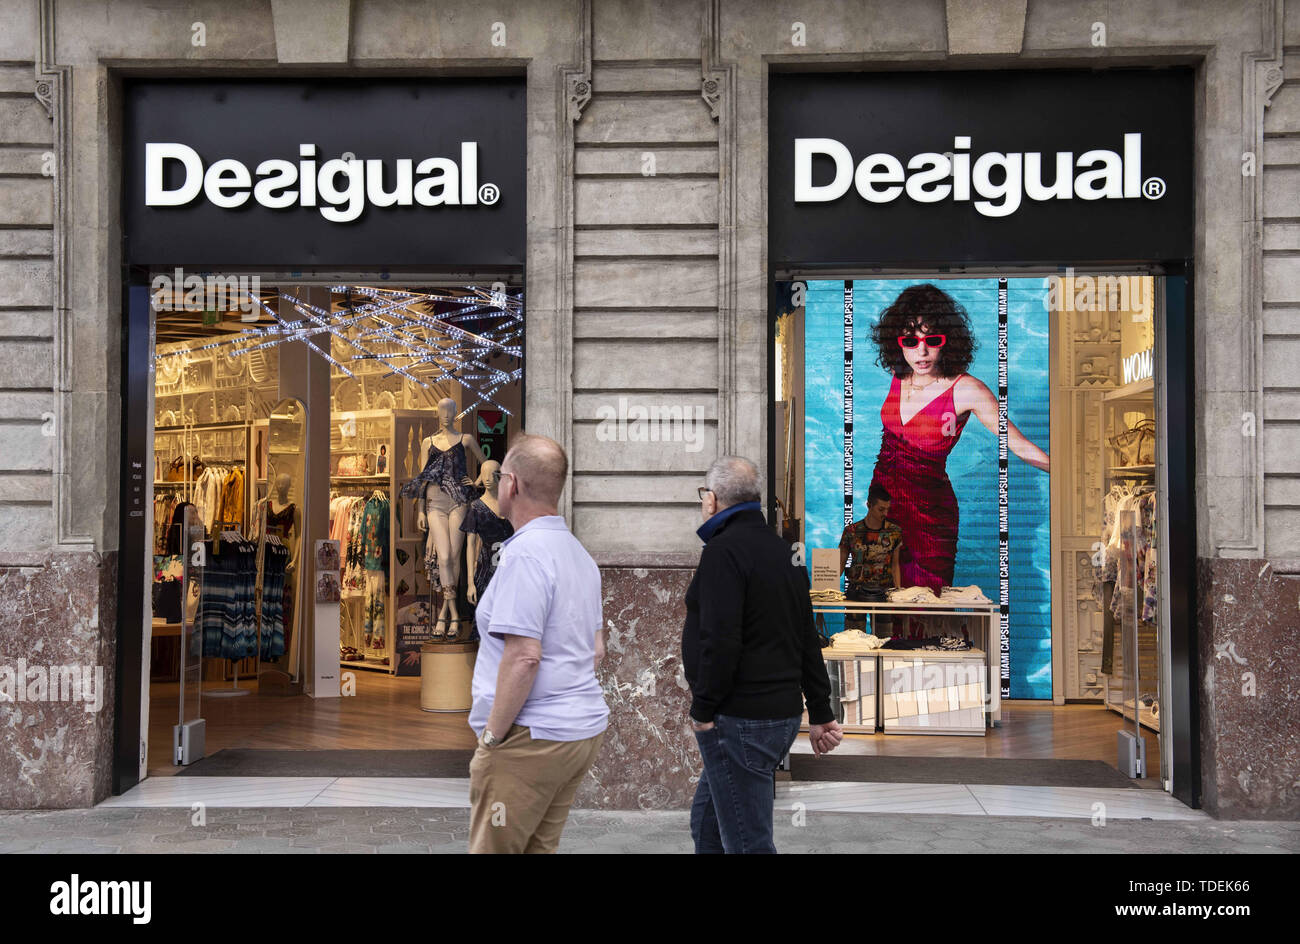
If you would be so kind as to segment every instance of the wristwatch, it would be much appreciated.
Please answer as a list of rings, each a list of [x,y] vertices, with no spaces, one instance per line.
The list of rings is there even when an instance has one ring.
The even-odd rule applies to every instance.
[[[481,744],[486,748],[490,748],[499,743],[500,739],[495,736],[492,732],[485,727],[482,734],[479,739]]]

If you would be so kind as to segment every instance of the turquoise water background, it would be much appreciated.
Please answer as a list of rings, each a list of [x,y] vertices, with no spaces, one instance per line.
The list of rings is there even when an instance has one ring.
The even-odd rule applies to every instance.
[[[809,280],[805,313],[805,543],[808,548],[837,548],[843,525],[843,280]],[[1011,698],[1051,699],[1050,526],[1049,477],[1011,454],[1010,463],[1010,640]],[[961,511],[955,578],[956,585],[978,584],[992,601],[998,598],[997,437],[972,415],[946,465]],[[1050,440],[1049,327],[1044,278],[1008,280],[1008,401],[1010,418],[1031,441],[1047,452]],[[854,521],[863,517],[881,435],[880,410],[890,388],[891,375],[878,365],[870,328],[904,288],[927,280],[854,280]],[[979,346],[969,372],[997,392],[997,279],[961,279],[936,282],[965,308]],[[827,633],[843,629],[842,618],[827,617]]]

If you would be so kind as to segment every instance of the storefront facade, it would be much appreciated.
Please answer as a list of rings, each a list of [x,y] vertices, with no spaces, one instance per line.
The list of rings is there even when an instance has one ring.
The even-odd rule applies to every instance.
[[[534,3],[492,15],[470,4],[261,2],[164,15],[144,5],[116,5],[109,21],[92,4],[5,3],[2,175],[0,395],[8,441],[0,482],[0,656],[8,663],[104,666],[104,705],[19,702],[0,736],[0,806],[88,806],[108,795],[137,746],[123,731],[124,701],[139,696],[139,650],[125,651],[118,578],[127,528],[123,508],[126,271],[123,177],[125,95],[131,81],[344,80],[522,77],[525,86],[527,347],[527,428],[559,439],[573,460],[562,511],[602,568],[610,660],[603,669],[612,729],[579,803],[616,808],[682,808],[698,765],[678,658],[682,598],[698,551],[695,487],[716,454],[747,454],[766,469],[772,458],[771,294],[779,265],[811,260],[772,257],[770,221],[784,190],[769,160],[773,79],[780,73],[1134,69],[1186,70],[1191,114],[1190,232],[1162,232],[1191,252],[1127,251],[1090,258],[1183,264],[1190,292],[1185,397],[1170,389],[1169,438],[1185,444],[1191,466],[1170,486],[1194,513],[1178,587],[1186,602],[1169,673],[1184,707],[1175,795],[1220,817],[1295,817],[1300,746],[1293,688],[1300,568],[1295,386],[1289,375],[1300,302],[1296,137],[1300,129],[1300,5],[1262,0],[1227,12],[1221,4],[1142,3],[1102,14],[1061,2],[881,3],[868,18],[837,3],[813,3],[796,23],[767,3]],[[650,441],[625,422],[644,407],[673,417]],[[948,262],[1044,262],[1039,257],[944,254]],[[919,261],[854,257],[855,267]]]

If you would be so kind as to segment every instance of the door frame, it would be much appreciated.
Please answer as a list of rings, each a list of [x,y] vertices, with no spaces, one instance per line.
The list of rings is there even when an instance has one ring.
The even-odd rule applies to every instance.
[[[1161,714],[1172,721],[1167,731],[1163,719],[1159,739],[1165,789],[1190,808],[1201,807],[1198,635],[1196,622],[1197,600],[1195,466],[1195,436],[1186,433],[1195,430],[1195,337],[1194,288],[1191,259],[1123,266],[1073,265],[1075,275],[1143,274],[1157,276],[1157,286],[1163,286],[1163,304],[1155,305],[1155,381],[1158,424],[1157,461],[1160,477],[1157,483],[1159,545],[1170,549],[1159,557],[1162,597],[1160,613]],[[769,521],[776,522],[776,456],[775,346],[778,305],[783,297],[782,284],[800,280],[889,279],[1020,278],[1063,274],[1063,266],[964,266],[958,265],[892,269],[862,267],[853,269],[769,268],[769,311],[767,320],[766,499]],[[1174,428],[1185,433],[1176,438],[1167,434]]]

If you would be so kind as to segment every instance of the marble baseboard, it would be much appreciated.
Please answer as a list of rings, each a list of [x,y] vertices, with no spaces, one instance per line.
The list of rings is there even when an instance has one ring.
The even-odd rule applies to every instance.
[[[81,701],[22,700],[0,703],[0,809],[89,808],[111,793],[116,649],[117,556],[86,552],[0,557],[0,674],[25,666],[97,666],[103,669],[103,699],[97,711],[87,712]],[[1300,659],[1300,579],[1278,574],[1266,561],[1218,559],[1199,562],[1199,652],[1203,806],[1213,816],[1228,819],[1300,819],[1300,688],[1294,683]],[[679,657],[685,593],[694,568],[668,559],[602,566],[608,656],[600,672],[612,716],[602,751],[574,803],[586,808],[660,810],[685,809],[689,804],[701,765],[693,736],[685,722],[690,700]]]
[[[0,809],[87,808],[111,793],[115,698],[117,554],[53,552],[42,556],[0,554],[0,691],[6,692],[0,701]],[[64,696],[74,666],[79,679],[82,667],[89,667],[92,688],[75,687],[70,697],[53,700],[50,667],[59,667],[59,694]]]
[[[1300,614],[1300,578],[1279,575],[1266,560],[1201,559],[1198,572],[1201,745],[1203,807],[1217,819],[1300,820]]]
[[[601,567],[607,655],[599,673],[611,714],[601,753],[575,799],[575,805],[588,808],[659,810],[688,808],[698,778],[700,761],[693,733],[686,722],[691,702],[680,659],[681,630],[685,617],[684,597],[695,568],[661,566]]]

